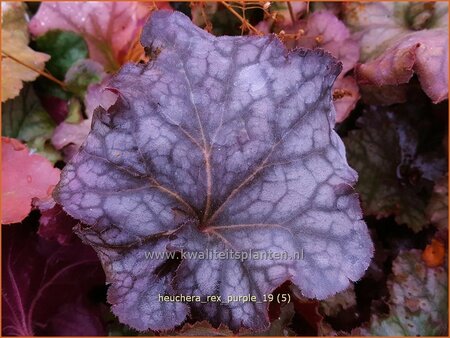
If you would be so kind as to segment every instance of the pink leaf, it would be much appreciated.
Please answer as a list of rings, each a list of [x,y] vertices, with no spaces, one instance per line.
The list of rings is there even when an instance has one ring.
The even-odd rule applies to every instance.
[[[353,32],[353,36],[360,41],[362,65],[358,66],[356,72],[358,83],[365,86],[378,86],[381,91],[383,86],[393,86],[408,83],[414,74],[417,74],[423,90],[435,103],[445,100],[448,96],[448,4],[444,2],[428,3],[396,3],[385,2],[381,3],[351,3],[344,6],[344,16],[346,22]],[[388,101],[392,103],[392,95]]]
[[[67,145],[71,144],[71,143],[79,145],[83,142],[88,133],[90,129],[91,122],[91,118],[84,120],[79,123],[75,123],[63,122],[56,128],[52,137],[52,142],[56,149],[61,149]]]
[[[374,84],[378,86],[403,84],[409,82],[414,73],[417,73],[423,90],[436,104],[448,98],[448,33],[444,30],[436,29],[434,30],[426,30],[409,34],[405,36],[397,42],[385,50],[383,54],[357,67],[357,78],[359,83],[364,84]]]
[[[349,30],[342,21],[341,21],[330,11],[323,10],[311,14],[306,21],[305,34],[299,38],[296,45],[299,47],[316,48],[322,48],[329,52],[343,64],[342,76],[344,75],[355,66],[359,58],[359,47],[357,41],[352,38]]]
[[[60,170],[53,167],[51,163],[41,155],[31,154],[26,146],[16,139],[2,137],[2,223],[6,224],[20,222],[27,216],[31,209],[31,203],[33,198],[44,199],[50,196],[55,185],[59,182]]]
[[[344,121],[355,107],[357,102],[360,99],[359,88],[355,80],[352,76],[347,76],[342,78],[340,77],[337,79],[333,87],[333,94],[334,104],[336,111],[336,122],[340,122]]]

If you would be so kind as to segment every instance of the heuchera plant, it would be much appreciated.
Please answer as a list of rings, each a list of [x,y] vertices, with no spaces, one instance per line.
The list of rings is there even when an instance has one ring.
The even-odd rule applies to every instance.
[[[166,330],[181,324],[188,316],[208,320],[215,325],[222,323],[234,329],[242,327],[258,330],[268,326],[267,303],[226,302],[227,296],[254,295],[260,300],[288,279],[299,286],[305,296],[322,299],[344,289],[362,276],[372,257],[373,246],[362,216],[358,198],[353,189],[358,174],[347,165],[343,143],[334,131],[335,113],[331,98],[331,89],[342,65],[324,51],[299,49],[289,53],[275,36],[215,37],[192,24],[189,18],[178,12],[159,11],[154,13],[142,32],[141,42],[153,59],[147,64],[127,64],[107,84],[105,89],[118,94],[117,101],[106,110],[100,106],[95,110],[90,134],[78,153],[64,169],[54,197],[69,214],[83,222],[76,230],[79,236],[96,250],[102,261],[110,288],[107,296],[113,311],[121,321],[139,330]],[[303,249],[303,259],[295,260],[146,259],[146,252],[195,252],[206,250],[219,252],[246,251],[287,252],[290,257]],[[198,303],[160,302],[158,295],[220,295],[223,303]]]

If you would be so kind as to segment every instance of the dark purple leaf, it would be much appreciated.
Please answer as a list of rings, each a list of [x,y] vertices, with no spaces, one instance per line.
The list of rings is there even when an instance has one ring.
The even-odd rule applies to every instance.
[[[441,144],[441,131],[432,126],[438,125],[430,112],[430,107],[417,100],[410,104],[390,109],[373,106],[364,110],[362,115],[357,121],[358,129],[352,130],[345,139],[348,157],[351,164],[358,170],[360,178],[356,187],[360,195],[365,215],[373,215],[379,218],[395,215],[395,219],[398,224],[405,224],[417,233],[429,224],[429,219],[426,212],[426,207],[430,200],[434,183],[445,173],[446,163],[444,151]],[[421,145],[421,140],[426,140],[426,146]]]
[[[104,282],[104,276],[98,259],[93,250],[76,239],[70,245],[62,246],[56,242],[44,240],[38,236],[25,224],[16,224],[2,228],[2,264],[3,268],[2,279],[2,335],[30,336],[35,335],[102,335],[106,333],[100,319],[99,305],[91,301],[88,296],[94,287],[101,286]]]
[[[63,305],[55,316],[53,316],[49,322],[49,328],[50,332],[55,332],[60,336],[97,336],[106,335],[104,322],[103,324],[101,320],[99,311],[94,310],[79,300],[76,302]]]
[[[57,242],[62,245],[66,245],[72,242],[75,236],[72,230],[73,228],[78,222],[66,213],[61,206],[57,204],[52,200],[41,202],[38,204],[41,214],[40,220],[39,221],[40,225],[38,230],[38,234],[45,239],[58,241]]]
[[[46,96],[42,98],[41,99],[42,105],[44,108],[50,115],[57,124],[59,124],[64,121],[68,114],[68,103],[67,101],[62,99],[55,96]]]
[[[322,299],[346,288],[351,280],[359,280],[370,262],[373,248],[353,186],[358,175],[347,165],[343,143],[333,130],[335,113],[331,98],[331,87],[342,66],[322,51],[297,50],[289,53],[275,36],[215,37],[195,26],[183,14],[161,11],[153,14],[141,37],[142,43],[154,57],[149,64],[124,66],[106,87],[119,93],[118,101],[107,110],[100,107],[94,113],[92,130],[80,151],[64,169],[54,197],[68,213],[88,225],[78,228],[78,234],[96,249],[102,260],[110,286],[108,298],[114,312],[121,321],[139,330],[159,330],[170,329],[182,323],[188,315],[200,320],[207,319],[215,325],[222,323],[234,329],[241,328],[262,329],[268,326],[267,303],[226,302],[229,296],[254,295],[259,300],[287,280],[291,280],[302,289],[303,295]],[[183,259],[179,261],[163,259],[145,259],[146,252],[202,252],[207,248],[217,252],[249,250],[292,254],[303,251],[305,256],[300,260]],[[209,302],[160,302],[158,294],[187,295],[220,295],[224,304]]]

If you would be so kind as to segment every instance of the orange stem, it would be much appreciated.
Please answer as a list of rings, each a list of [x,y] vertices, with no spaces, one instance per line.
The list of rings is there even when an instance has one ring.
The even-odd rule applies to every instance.
[[[237,12],[227,3],[224,1],[219,1],[235,16],[244,24],[255,33],[259,35],[262,35],[262,33],[252,25],[244,18]]]
[[[65,83],[56,78],[52,75],[51,74],[33,67],[34,66],[29,65],[14,57],[6,52],[2,50],[2,53],[5,57],[9,58],[27,68],[37,73],[42,76],[43,76],[59,85],[64,89],[66,88],[66,87]]]

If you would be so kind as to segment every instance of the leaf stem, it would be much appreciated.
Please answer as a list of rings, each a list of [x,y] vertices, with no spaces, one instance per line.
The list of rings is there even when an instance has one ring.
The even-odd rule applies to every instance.
[[[237,12],[227,3],[224,1],[220,1],[229,11],[241,21],[243,25],[247,27],[251,30],[258,35],[262,35],[262,32],[261,32],[252,25],[243,17]]]
[[[31,70],[37,73],[42,76],[46,77],[48,79],[56,83],[64,89],[66,88],[66,87],[65,83],[56,78],[52,75],[51,74],[44,71],[42,71],[32,66],[25,63],[11,55],[6,52],[2,50],[2,55],[5,57],[9,58],[14,61]]]
[[[287,7],[288,5],[289,12],[292,22],[292,24],[294,24],[296,20],[295,21],[295,17],[293,9],[291,4],[290,1],[287,1]]]

